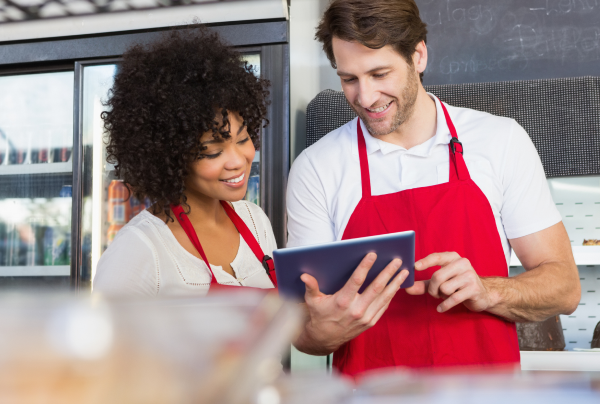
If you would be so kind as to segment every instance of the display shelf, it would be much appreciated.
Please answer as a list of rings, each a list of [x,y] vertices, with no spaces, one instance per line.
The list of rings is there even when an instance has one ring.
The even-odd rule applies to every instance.
[[[50,276],[70,276],[71,272],[71,269],[69,265],[56,265],[54,266],[0,266],[0,277],[27,277]]]
[[[72,164],[69,160],[68,162],[50,163],[31,164],[9,165],[0,165],[0,176],[7,175],[18,175],[41,174],[66,173],[72,173]]]
[[[600,353],[596,352],[582,352],[562,351],[550,352],[528,351],[521,351],[521,369],[528,371],[537,371],[541,370],[548,371],[600,371]]]
[[[574,257],[575,259],[576,265],[600,265],[600,246],[573,246],[572,248]],[[511,251],[510,267],[518,266],[522,266],[514,251]]]

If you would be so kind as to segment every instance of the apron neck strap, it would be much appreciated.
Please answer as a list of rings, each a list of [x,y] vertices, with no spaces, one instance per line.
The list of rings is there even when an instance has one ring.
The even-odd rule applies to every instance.
[[[447,125],[450,131],[452,138],[449,144],[450,166],[449,182],[470,179],[470,175],[463,157],[463,148],[462,144],[458,139],[457,132],[455,127],[444,104],[440,101]],[[359,117],[357,120],[357,140],[361,174],[362,194],[363,198],[371,196],[371,189],[368,159],[366,144],[361,125],[361,121]]]
[[[365,140],[361,126],[361,121],[359,117],[357,120],[357,133],[358,149],[360,165],[361,174],[362,192],[362,198],[371,197],[371,189],[369,169],[367,152]]]
[[[264,254],[256,239],[246,224],[226,201],[220,201],[221,205],[232,222],[246,243],[250,248],[256,257],[266,270],[267,274],[276,288],[277,285],[274,273],[274,266],[272,258]],[[217,283],[216,279],[200,243],[192,224],[180,205],[171,205],[171,208],[180,224],[188,236],[190,240],[199,253],[209,269],[212,275],[211,284]]]
[[[443,111],[447,125],[450,131],[452,138],[450,141],[449,145],[450,169],[449,182],[471,179],[463,157],[463,148],[462,144],[458,139],[457,132],[445,105],[438,99]]]
[[[216,278],[213,272],[209,262],[201,245],[192,224],[187,215],[184,211],[181,205],[171,205],[170,207],[179,223],[194,246],[199,253],[212,275],[211,284],[217,284]]]

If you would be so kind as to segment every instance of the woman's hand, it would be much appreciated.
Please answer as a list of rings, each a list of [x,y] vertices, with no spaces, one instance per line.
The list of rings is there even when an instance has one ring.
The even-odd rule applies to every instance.
[[[301,278],[306,285],[305,304],[307,317],[304,330],[294,345],[300,351],[314,355],[326,355],[336,350],[344,343],[354,338],[375,324],[386,310],[390,302],[408,275],[408,270],[403,270],[389,283],[391,279],[401,266],[401,260],[396,259],[389,263],[386,267],[366,289],[362,294],[358,293],[377,257],[375,253],[368,253],[361,262],[343,288],[333,295],[326,295],[320,292],[317,280],[308,274],[303,274]]]

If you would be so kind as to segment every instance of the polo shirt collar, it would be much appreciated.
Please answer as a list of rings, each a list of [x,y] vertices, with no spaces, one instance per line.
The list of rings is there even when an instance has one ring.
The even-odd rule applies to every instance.
[[[436,117],[437,121],[436,128],[436,134],[425,142],[414,147],[408,150],[402,147],[371,136],[364,124],[361,120],[360,123],[362,128],[368,156],[380,150],[383,156],[396,151],[403,151],[408,154],[425,157],[429,156],[437,145],[443,144],[445,145],[449,144],[451,137],[439,99],[432,94],[427,94],[435,101],[436,107]],[[353,148],[357,155],[356,131],[353,137]]]

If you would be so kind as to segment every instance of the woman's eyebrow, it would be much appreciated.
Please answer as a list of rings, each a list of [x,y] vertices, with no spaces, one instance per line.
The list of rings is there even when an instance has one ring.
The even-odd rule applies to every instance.
[[[213,140],[209,140],[207,141],[201,142],[201,145],[210,144],[218,143],[222,143],[222,140],[212,139]]]

